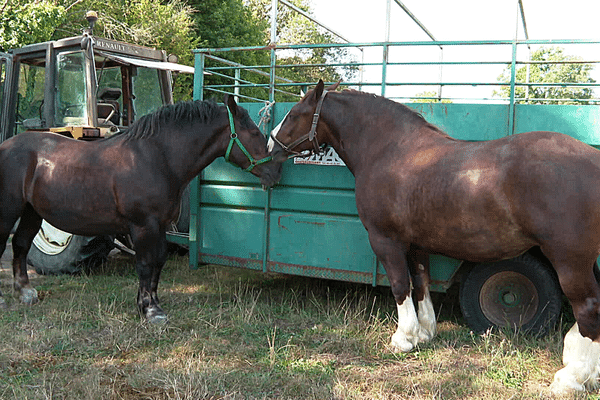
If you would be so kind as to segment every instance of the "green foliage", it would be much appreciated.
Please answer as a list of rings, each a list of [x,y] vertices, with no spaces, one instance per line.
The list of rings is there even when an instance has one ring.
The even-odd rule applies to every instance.
[[[334,82],[341,79],[350,80],[354,78],[358,68],[353,66],[338,68],[330,66],[306,67],[301,66],[311,64],[352,63],[353,59],[346,48],[316,48],[299,51],[292,55],[278,56],[277,65],[298,65],[298,67],[279,70],[277,75],[300,82],[316,83],[320,78],[327,82]],[[277,13],[277,43],[304,44],[322,44],[339,42],[334,35],[320,28],[315,23],[291,9],[280,4]],[[271,0],[247,0],[258,18],[269,20],[271,11]],[[309,0],[291,0],[290,2],[308,14],[312,14]],[[267,36],[270,31],[265,32]]]
[[[563,63],[580,61],[582,58],[565,54],[563,49],[559,47],[541,47],[532,54],[531,61],[537,62],[529,66],[529,83],[595,83],[595,80],[590,77],[590,73],[593,68],[591,64],[579,63]],[[536,104],[590,104],[584,100],[593,98],[593,88],[577,87],[549,87],[545,86],[539,87],[534,86],[529,88],[528,96],[526,87],[515,87],[515,95],[518,103],[525,103],[526,94],[529,99],[549,99],[542,101],[536,101]],[[527,66],[522,66],[516,70],[516,83],[527,83]],[[510,83],[510,66],[508,66],[498,78],[498,82]],[[510,97],[510,87],[503,87],[498,91],[493,92],[495,96]],[[585,101],[571,101],[563,99],[580,99]]]
[[[215,48],[257,46],[264,45],[264,33],[268,28],[268,20],[263,20],[255,17],[250,8],[245,5],[242,0],[190,0],[190,4],[196,11],[193,15],[197,34],[199,38],[199,47],[206,48]],[[269,64],[268,54],[264,52],[249,52],[245,51],[216,55],[240,64],[255,66]],[[209,85],[230,85],[234,81],[215,75],[205,77],[205,83]],[[244,73],[242,78],[257,83],[267,83],[268,79],[260,78],[253,74]],[[264,90],[246,89],[243,94],[251,96],[264,96]],[[222,74],[234,76],[234,69],[221,71]],[[205,66],[223,66],[208,60]]]
[[[65,8],[47,0],[43,0],[38,2],[32,3],[24,1],[7,1],[4,5],[0,6],[0,50],[3,51],[14,48],[18,48],[26,45],[50,40],[57,26],[64,21],[65,15]]]
[[[270,43],[271,0],[227,0],[222,2],[211,0],[202,3],[196,18],[205,22],[197,24],[205,27],[201,37],[212,47],[265,46]],[[352,79],[357,69],[355,66],[342,68],[324,65],[328,63],[352,60],[345,49],[320,48],[293,52],[277,52],[277,66],[292,66],[277,69],[277,76],[297,82],[312,84],[321,79],[332,83],[341,79]],[[321,31],[316,24],[308,20],[303,16],[279,3],[277,15],[277,43],[298,43],[319,44],[335,42],[334,37]],[[266,49],[261,51],[248,51],[221,53],[217,55],[247,66],[253,66],[268,74],[270,63],[270,52]],[[241,79],[256,84],[268,85],[270,78],[247,71],[241,71]],[[268,89],[251,87],[241,89],[241,94],[255,98],[268,99]],[[234,80],[216,76],[208,76],[205,81],[207,85],[232,85]],[[297,97],[277,91],[275,101],[297,101]],[[295,5],[310,14],[310,3],[306,0],[291,0]],[[233,11],[239,15],[243,15],[244,26],[238,27],[239,16],[226,17]],[[219,32],[217,25],[213,31],[205,28],[220,24],[221,19],[226,21]],[[298,87],[289,87],[282,90],[298,92]],[[234,69],[222,72],[233,77]],[[243,13],[236,8],[243,4]],[[209,61],[206,65],[210,67],[216,64]],[[306,66],[315,63],[319,66]],[[215,21],[208,21],[208,16]]]

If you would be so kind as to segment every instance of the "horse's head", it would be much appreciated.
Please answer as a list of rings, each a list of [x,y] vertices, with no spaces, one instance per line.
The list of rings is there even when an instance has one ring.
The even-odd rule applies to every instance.
[[[259,177],[263,186],[270,187],[277,183],[281,176],[281,163],[277,163],[273,162],[271,157],[268,153],[267,146],[267,140],[256,125],[249,116],[246,110],[238,106],[233,96],[226,95],[224,101],[226,105],[229,118],[229,140],[225,156],[226,161],[235,164],[245,170]]]
[[[290,156],[297,156],[302,152],[307,150],[316,152],[320,152],[320,143],[327,143],[326,135],[327,129],[323,123],[319,124],[319,119],[322,106],[326,95],[328,91],[333,91],[339,86],[339,82],[325,89],[323,81],[319,80],[317,86],[306,94],[303,99],[294,106],[279,125],[272,132],[269,141],[269,149],[273,158],[277,162],[283,162]]]

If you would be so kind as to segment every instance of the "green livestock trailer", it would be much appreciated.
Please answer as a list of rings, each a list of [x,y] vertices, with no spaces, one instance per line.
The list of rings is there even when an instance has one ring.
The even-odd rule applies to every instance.
[[[354,195],[354,177],[328,148],[322,156],[289,160],[284,164],[281,182],[272,189],[263,190],[256,178],[220,160],[213,162],[191,185],[189,235],[170,235],[170,239],[190,247],[190,267],[195,268],[200,264],[213,264],[246,268],[255,270],[363,283],[373,285],[388,285],[385,271],[370,248],[367,233],[358,217]],[[383,48],[383,61],[376,63],[359,62],[311,65],[315,75],[328,68],[342,76],[348,67],[352,78],[358,76],[357,67],[377,67],[382,79],[375,84],[358,79],[343,80],[345,87],[374,92],[392,98],[395,89],[426,86],[438,91],[425,102],[414,102],[410,96],[398,98],[454,138],[473,141],[490,140],[533,130],[547,130],[563,132],[593,146],[600,146],[600,109],[593,100],[561,99],[549,101],[526,97],[518,88],[570,87],[595,89],[596,83],[520,82],[515,76],[520,67],[535,62],[519,60],[517,46],[543,46],[542,41],[513,41],[481,42],[424,42],[337,44],[331,46],[343,48]],[[534,248],[516,259],[478,265],[438,255],[429,255],[433,291],[445,292],[454,284],[461,284],[460,302],[467,322],[477,331],[492,326],[511,325],[543,331],[559,317],[562,295],[554,270],[538,249]],[[283,78],[286,65],[276,63],[278,53],[310,49],[310,46],[272,46],[268,48],[205,49],[196,51],[195,98],[202,99],[215,92],[233,92],[266,134],[280,122],[306,89],[316,83]],[[458,46],[496,46],[506,48],[512,59],[486,62],[441,60],[409,62],[392,62],[385,54],[393,48],[446,48]],[[458,66],[468,68],[496,63],[511,72],[510,81],[442,82],[437,77],[432,81],[402,81],[393,68]],[[478,88],[487,86],[509,87],[511,96],[480,100],[441,99],[441,88],[449,92],[455,87]],[[240,51],[270,54],[271,64],[246,66],[227,60],[227,55]],[[552,45],[573,45],[573,41],[553,41]],[[266,95],[261,99],[256,95],[262,90]],[[585,41],[586,46],[600,42]]]

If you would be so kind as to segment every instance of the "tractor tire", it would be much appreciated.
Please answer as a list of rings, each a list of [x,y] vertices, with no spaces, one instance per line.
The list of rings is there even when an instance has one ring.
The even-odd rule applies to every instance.
[[[28,254],[28,263],[33,266],[37,273],[48,275],[71,274],[79,273],[85,268],[91,268],[105,261],[109,253],[114,247],[112,236],[105,235],[90,237],[75,235],[62,231],[43,221],[42,227],[35,238]]]

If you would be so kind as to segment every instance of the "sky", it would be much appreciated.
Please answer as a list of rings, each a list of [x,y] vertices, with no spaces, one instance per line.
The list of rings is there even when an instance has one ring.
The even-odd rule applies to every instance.
[[[510,40],[514,38],[518,23],[518,39],[525,39],[521,21],[518,17],[518,0],[402,0],[403,4],[419,19],[437,40],[447,41],[464,40]],[[598,23],[600,12],[600,0],[522,0],[529,39],[600,39],[600,27]],[[352,42],[380,42],[385,40],[386,12],[387,0],[311,0],[315,18]],[[443,48],[444,61],[510,61],[510,46],[501,48],[497,46],[483,47]],[[390,27],[390,41],[426,41],[431,40],[395,2],[391,0]],[[445,66],[442,72],[444,81],[459,82],[495,82],[505,66],[478,66],[470,67]],[[410,81],[419,82],[439,79],[439,67],[399,67],[388,72],[388,80],[398,79],[399,75]],[[432,61],[439,60],[440,51],[430,47],[422,50],[397,49],[390,52],[390,61]],[[581,56],[585,61],[600,60],[600,45],[561,45],[568,54]],[[462,92],[466,89],[444,88],[445,96],[473,96],[490,97],[493,87],[474,87],[468,95]],[[366,68],[364,75],[365,81],[379,81],[381,76],[380,69]],[[382,61],[381,50],[369,49],[364,52],[366,61]],[[410,95],[410,91],[436,90],[435,87],[418,86],[401,93],[385,93],[389,97]],[[527,59],[527,48],[523,45],[519,50],[518,58]],[[591,75],[600,83],[600,66]]]

